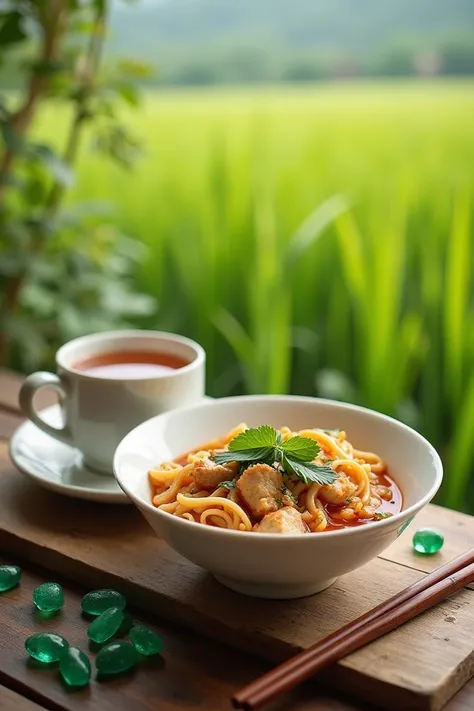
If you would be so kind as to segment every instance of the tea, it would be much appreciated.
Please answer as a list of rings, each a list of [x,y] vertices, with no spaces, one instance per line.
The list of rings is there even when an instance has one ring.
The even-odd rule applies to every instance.
[[[158,377],[167,374],[171,371],[182,368],[190,363],[184,359],[173,354],[141,351],[119,351],[92,356],[77,362],[72,367],[90,376],[114,379],[134,379]]]

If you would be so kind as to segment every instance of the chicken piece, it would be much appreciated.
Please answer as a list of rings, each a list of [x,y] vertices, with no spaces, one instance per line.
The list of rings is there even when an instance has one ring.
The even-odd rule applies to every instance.
[[[327,503],[335,505],[341,505],[346,503],[347,499],[353,496],[357,490],[357,485],[352,482],[347,476],[341,476],[331,484],[325,485],[320,488],[318,494],[318,498]]]
[[[255,518],[261,518],[272,511],[276,511],[281,505],[283,481],[282,474],[272,467],[266,464],[255,464],[246,469],[237,482],[237,488],[243,500],[250,510]]]
[[[300,513],[294,508],[285,506],[277,511],[265,515],[261,522],[255,528],[256,532],[281,534],[306,533],[308,529],[302,518]]]
[[[219,465],[209,460],[205,460],[195,464],[194,471],[195,486],[198,490],[201,489],[212,491],[218,487],[221,482],[233,479],[238,472],[238,462],[233,462],[226,465]]]

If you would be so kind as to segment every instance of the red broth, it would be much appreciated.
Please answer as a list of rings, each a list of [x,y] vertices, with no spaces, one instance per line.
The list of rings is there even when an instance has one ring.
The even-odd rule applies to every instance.
[[[388,513],[393,515],[400,512],[403,507],[403,500],[402,493],[399,487],[392,478],[387,474],[377,474],[378,486],[382,486],[388,488],[392,493],[392,498],[388,501],[382,499],[380,505],[377,509],[377,513],[382,514]],[[357,519],[353,521],[345,521],[344,523],[339,520],[334,520],[331,515],[331,511],[337,511],[341,507],[331,506],[326,504],[325,509],[328,519],[328,525],[326,530],[335,530],[343,528],[364,525],[371,523],[374,519]]]
[[[74,368],[90,376],[115,379],[131,379],[150,378],[165,375],[174,370],[179,369],[189,364],[187,360],[172,354],[142,351],[120,351],[97,355],[79,361],[73,364]]]

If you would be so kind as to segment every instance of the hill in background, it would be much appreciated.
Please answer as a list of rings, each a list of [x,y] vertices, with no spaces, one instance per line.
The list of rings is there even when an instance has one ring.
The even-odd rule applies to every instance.
[[[117,3],[113,9],[108,50],[110,54],[126,54],[146,60],[159,67],[164,81],[207,82],[226,80],[256,80],[290,78],[316,78],[331,74],[409,74],[421,68],[422,73],[464,74],[474,72],[474,2],[470,0],[324,0],[143,0],[130,5]]]

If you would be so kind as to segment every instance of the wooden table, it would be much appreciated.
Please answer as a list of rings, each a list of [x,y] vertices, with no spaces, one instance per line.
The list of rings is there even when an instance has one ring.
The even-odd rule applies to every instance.
[[[92,707],[100,711],[114,707],[119,711],[123,708],[132,711],[188,711],[231,709],[229,699],[238,688],[263,672],[267,668],[261,661],[161,620],[150,620],[158,624],[166,645],[166,659],[163,665],[140,671],[140,684],[118,679],[107,684],[107,689]],[[59,695],[53,699],[43,692],[36,682],[36,671],[23,662],[24,672],[20,677],[12,672],[13,665],[18,665],[18,651],[22,646],[25,635],[32,627],[31,608],[24,606],[14,612],[0,599],[0,711],[64,711]],[[334,695],[313,681],[268,708],[268,711],[368,711],[370,707]],[[0,442],[8,439],[23,419],[17,405],[21,376],[4,370],[0,375]],[[22,583],[17,596],[31,596],[31,589],[37,584],[51,577],[29,563],[18,561],[24,570]],[[474,711],[474,678],[445,707],[446,711]],[[63,580],[66,596],[78,600],[85,591],[72,580]],[[12,467],[4,446],[0,450],[0,474]],[[49,400],[40,397],[40,405],[52,404]],[[144,622],[150,622],[145,615],[139,615]],[[63,624],[68,625],[67,614]]]

